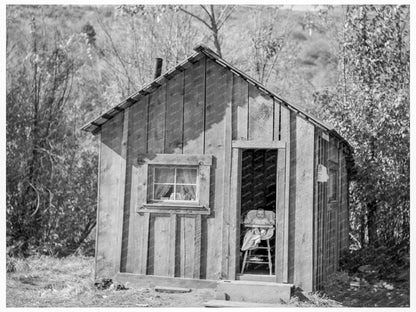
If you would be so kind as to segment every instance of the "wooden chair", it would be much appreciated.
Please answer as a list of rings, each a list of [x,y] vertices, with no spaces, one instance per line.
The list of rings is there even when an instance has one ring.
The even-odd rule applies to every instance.
[[[258,264],[263,264],[268,265],[269,269],[269,275],[272,275],[272,248],[270,243],[270,239],[274,236],[274,225],[263,225],[260,226],[252,223],[252,220],[256,217],[257,210],[252,210],[248,212],[244,222],[244,226],[248,229],[258,227],[267,228],[268,233],[267,238],[261,240],[266,242],[266,246],[261,246],[260,245],[245,250],[244,255],[242,267],[241,274],[243,274],[246,267],[249,263]],[[266,216],[270,221],[271,224],[275,224],[275,213],[272,211],[265,211]],[[262,254],[254,253],[252,252],[258,250],[267,250],[267,254]]]

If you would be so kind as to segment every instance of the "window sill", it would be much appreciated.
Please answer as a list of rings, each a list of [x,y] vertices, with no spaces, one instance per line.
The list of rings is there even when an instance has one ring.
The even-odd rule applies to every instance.
[[[203,206],[198,205],[197,203],[191,204],[157,203],[145,203],[135,211],[138,213],[146,213],[150,212],[157,213],[166,213],[189,214],[197,214],[210,215],[210,208]]]

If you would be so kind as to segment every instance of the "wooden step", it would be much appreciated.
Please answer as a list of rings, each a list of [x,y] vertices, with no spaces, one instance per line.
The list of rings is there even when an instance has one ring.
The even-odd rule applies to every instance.
[[[280,304],[282,300],[286,302],[290,300],[293,284],[284,284],[272,282],[254,281],[246,281],[238,280],[234,281],[224,280],[218,282],[215,293],[215,298],[217,299],[242,302],[266,303],[269,304]]]
[[[276,279],[276,275],[262,274],[255,274],[246,273],[242,274],[237,274],[236,279],[236,280],[247,281],[253,281],[270,282],[275,283]]]
[[[207,307],[218,308],[231,307],[277,307],[284,306],[281,304],[269,304],[265,303],[247,302],[232,301],[220,300],[211,300],[209,301],[204,303],[204,306]]]

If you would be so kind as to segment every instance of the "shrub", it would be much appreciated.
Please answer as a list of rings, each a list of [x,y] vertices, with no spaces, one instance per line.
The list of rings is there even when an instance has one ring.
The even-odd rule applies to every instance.
[[[401,280],[406,279],[406,272],[408,272],[410,267],[410,259],[408,249],[406,246],[400,246],[400,245],[388,247],[383,245],[384,246],[372,247],[374,246],[367,247],[357,250],[351,250],[343,253],[340,258],[340,269],[348,272],[351,274],[359,274],[359,268],[364,265],[370,265],[376,270],[376,278],[387,280]]]

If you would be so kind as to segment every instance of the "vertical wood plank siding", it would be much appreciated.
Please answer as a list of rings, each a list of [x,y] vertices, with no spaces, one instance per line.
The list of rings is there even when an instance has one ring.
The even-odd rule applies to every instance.
[[[328,229],[327,220],[327,182],[316,182],[317,193],[316,196],[318,197],[316,211],[317,217],[315,230],[316,240],[316,257],[315,261],[316,265],[315,272],[316,272],[315,281],[315,288],[320,288],[327,275],[327,267],[328,263],[327,254],[327,227]],[[327,167],[328,163],[327,159],[328,153],[328,142],[324,139],[320,133],[317,138],[318,141],[317,146],[318,149],[317,154],[318,158],[317,162]]]
[[[233,88],[233,98],[232,113],[233,117],[232,126],[232,136],[233,140],[247,140],[248,112],[248,83],[240,77],[234,75]]]
[[[289,120],[290,126],[290,165],[289,188],[289,222],[288,226],[289,230],[288,237],[288,281],[293,284],[294,280],[295,248],[295,242],[296,222],[296,198],[297,194],[296,183],[296,173],[297,165],[296,167],[297,152],[296,119],[296,115],[294,112],[290,112],[290,116]]]
[[[119,273],[121,268],[122,250],[123,230],[122,232],[123,226],[124,209],[126,190],[126,184],[127,172],[126,172],[128,161],[127,155],[128,151],[128,132],[129,114],[130,108],[128,108],[124,111],[123,122],[123,127],[121,147],[121,156],[120,154],[122,160],[120,168],[120,174],[125,176],[120,183],[119,187],[118,202],[118,209],[116,217],[116,228],[118,229],[116,237],[116,243],[114,256],[115,268],[115,273]]]
[[[273,126],[274,114],[273,103],[273,99],[269,96],[261,92],[261,91],[251,84],[249,84],[249,90],[248,88],[249,96],[249,108],[248,137],[249,140],[261,140],[268,141],[273,139],[273,135],[274,131]]]
[[[169,247],[168,245],[170,241],[170,216],[167,214],[153,214],[150,216],[149,233],[148,258],[147,271],[147,275],[168,276],[169,274]]]
[[[224,169],[224,136],[226,124],[225,123],[225,115],[228,96],[227,93],[230,89],[227,83],[230,72],[209,59],[207,59],[206,68],[206,94],[205,139],[205,153],[213,155],[216,159],[216,163],[212,171],[213,173],[211,180],[210,191],[210,200],[215,218],[207,218],[207,233],[206,258],[208,259],[206,265],[207,279],[215,279],[222,278],[223,273],[221,268],[222,262],[223,214],[223,199],[225,186],[223,181]]]
[[[345,165],[345,158],[342,150],[342,146],[335,137],[329,136],[329,142],[324,138],[320,130],[315,137],[315,150],[316,156],[315,171],[317,164],[322,164],[328,168],[336,171],[338,175],[337,186],[336,199],[330,199],[328,189],[330,186],[329,181],[324,183],[315,181],[315,187],[316,191],[314,231],[315,238],[314,247],[314,289],[320,289],[330,274],[337,271],[340,253],[348,247],[349,218],[348,207],[348,183]]]
[[[284,214],[285,218],[284,223],[284,231],[283,260],[283,266],[281,270],[282,274],[282,282],[289,282],[289,218],[289,213],[290,189],[291,185],[290,182],[290,178],[292,174],[291,163],[291,158],[293,155],[291,151],[291,146],[292,144],[290,128],[291,130],[290,116],[290,112],[288,108],[281,105],[279,105],[280,109],[279,135],[280,139],[286,143],[286,164],[285,175],[286,173],[285,182],[285,196]],[[276,134],[276,128],[275,131]]]
[[[123,229],[123,241],[122,248],[121,271],[123,272],[134,273],[138,272],[140,260],[139,254],[142,250],[140,232],[143,228],[145,223],[145,218],[135,213],[135,207],[137,200],[137,193],[139,180],[137,178],[138,173],[137,158],[137,154],[147,153],[147,137],[148,97],[141,99],[138,103],[130,108],[129,119],[128,147],[127,152],[126,188],[124,208]]]
[[[298,116],[296,122],[296,211],[295,215],[294,256],[294,283],[304,290],[309,292],[313,290],[313,194],[314,146],[314,126]]]
[[[183,136],[184,143],[183,152],[185,154],[204,154],[204,111],[205,84],[205,59],[201,59],[201,60],[188,69],[184,73],[184,102],[183,117],[184,121]]]
[[[184,108],[183,92],[184,88],[183,86],[184,80],[184,73],[180,73],[167,82],[166,107],[166,127],[165,144],[164,153],[182,153],[183,147],[183,130],[184,116],[183,112]]]
[[[340,252],[348,249],[349,243],[349,220],[348,199],[348,195],[349,191],[348,188],[349,184],[348,179],[346,166],[346,162],[344,154],[340,152],[343,155],[340,157],[341,185],[340,184],[341,189],[340,194],[341,198],[341,202],[340,225]]]
[[[118,197],[121,185],[125,183],[125,171],[121,171],[126,161],[122,156],[123,120],[125,114],[119,114],[104,125],[101,132],[100,157],[100,171],[98,207],[98,224],[96,264],[96,277],[99,278],[111,276],[118,270],[117,266],[119,262],[114,262],[114,248],[117,247],[117,239],[120,229],[116,217],[123,208]]]
[[[148,153],[164,153],[165,128],[165,119],[166,115],[165,108],[166,110],[165,96],[166,88],[162,86],[157,89],[149,95],[148,122]]]
[[[225,107],[224,124],[224,130],[223,134],[224,140],[224,152],[222,161],[224,168],[222,180],[223,178],[224,193],[222,207],[222,227],[223,225],[222,234],[222,248],[223,252],[221,273],[226,277],[229,278],[229,261],[231,252],[230,247],[230,197],[231,185],[230,181],[231,177],[231,164],[232,142],[232,113],[233,91],[233,74],[226,70],[224,80],[224,103]]]
[[[278,256],[276,260],[276,282],[293,282],[307,290],[320,285],[329,272],[336,269],[340,250],[347,248],[348,240],[348,183],[343,152],[334,144],[330,146],[318,133],[314,134],[314,126],[291,111],[282,103],[273,99],[243,79],[204,56],[191,66],[167,80],[158,88],[131,106],[125,124],[128,134],[123,138],[123,113],[119,114],[103,125],[101,133],[99,199],[97,253],[97,276],[104,276],[109,272],[121,271],[131,273],[202,279],[235,278],[239,267],[240,205],[253,205],[261,200],[240,198],[241,167],[244,163],[241,150],[232,149],[232,140],[286,141],[286,149],[280,151],[278,158],[274,150],[262,163],[278,173],[277,187],[283,198],[276,197],[278,209],[278,225],[281,231],[276,232]],[[137,155],[148,153],[203,154],[213,155],[210,180],[210,203],[211,212],[210,216],[157,213],[136,213],[137,204],[145,201],[147,196],[143,192],[147,183],[147,171],[137,161]],[[329,159],[339,165],[339,192],[337,208],[331,210],[327,203],[327,187],[325,183],[314,182],[314,171],[318,162],[328,167]],[[276,181],[254,181],[250,187],[261,185],[262,189],[257,193],[265,195],[265,184],[275,185]],[[114,245],[121,251],[120,263],[114,259]],[[119,191],[124,190],[124,200],[119,199]],[[122,142],[127,142],[127,150],[122,151]],[[120,230],[122,234],[121,241],[117,240]]]
[[[280,283],[284,282],[284,277],[286,273],[284,269],[286,260],[284,255],[286,255],[284,250],[287,243],[288,238],[286,234],[285,227],[285,221],[287,217],[285,214],[287,212],[285,208],[285,201],[287,200],[284,196],[280,196],[280,194],[285,194],[286,164],[286,150],[278,149],[277,162],[276,183],[277,187],[276,198],[276,229],[275,233],[276,237],[275,242],[276,240],[275,249],[276,247],[275,266],[276,282]]]
[[[241,179],[242,181],[241,173],[242,153],[241,149],[232,149],[232,168],[230,186],[231,184],[230,193],[230,243],[229,276],[228,278],[232,280],[235,279],[237,272],[240,272],[239,258],[240,246],[240,224],[241,202]]]

